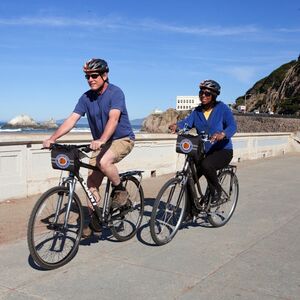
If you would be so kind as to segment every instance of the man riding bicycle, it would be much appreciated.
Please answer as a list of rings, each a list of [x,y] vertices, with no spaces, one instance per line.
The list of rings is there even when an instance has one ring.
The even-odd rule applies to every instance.
[[[90,164],[98,166],[100,172],[94,171],[90,171],[88,175],[87,184],[90,190],[94,195],[98,204],[100,201],[99,188],[104,177],[107,176],[111,181],[114,187],[113,192],[112,207],[117,208],[126,204],[128,199],[128,193],[122,185],[120,179],[118,170],[115,164],[120,161],[131,152],[134,145],[135,136],[132,129],[129,119],[125,102],[125,97],[123,91],[118,87],[110,83],[108,77],[109,68],[105,60],[101,59],[91,59],[85,63],[83,70],[90,89],[81,96],[72,113],[54,133],[51,137],[43,142],[43,147],[48,147],[58,139],[70,131],[82,116],[86,115],[93,138],[90,144],[90,148],[95,151],[91,157]],[[92,232],[91,226],[83,228],[83,237],[89,236]],[[93,221],[93,210],[88,202],[90,215]]]
[[[221,196],[221,192],[222,190],[217,175],[217,170],[221,169],[229,164],[233,156],[233,147],[231,138],[236,132],[237,128],[235,120],[231,111],[227,105],[220,101],[216,100],[221,88],[217,82],[213,80],[205,80],[199,84],[200,89],[199,94],[201,104],[193,110],[189,116],[175,124],[170,124],[169,128],[174,134],[178,129],[182,129],[185,127],[192,128],[196,128],[198,134],[204,133],[209,136],[210,143],[205,143],[205,151],[206,155],[204,159],[199,161],[198,176],[204,175],[207,180],[211,195],[211,203],[213,204],[218,202]]]

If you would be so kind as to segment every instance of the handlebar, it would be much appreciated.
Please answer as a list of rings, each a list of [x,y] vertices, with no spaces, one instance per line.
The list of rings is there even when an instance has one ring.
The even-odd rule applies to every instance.
[[[68,150],[76,148],[81,150],[82,151],[86,153],[93,151],[89,146],[91,145],[89,144],[83,144],[77,145],[65,144],[53,143],[49,145],[51,146],[49,147],[43,147],[40,149],[50,149],[48,150],[57,149],[66,149]]]
[[[202,131],[197,135],[201,141],[205,143],[206,142],[214,143],[217,141],[210,139],[214,136],[210,136],[207,132],[203,131]],[[188,134],[189,130],[191,129],[186,122],[184,126],[182,129],[178,129],[177,127],[176,132],[179,136],[180,135]],[[227,136],[226,138],[225,136],[224,140],[228,140]]]
[[[202,132],[198,135],[195,136],[199,137],[199,139],[205,143],[206,142],[210,142],[209,135],[204,132]],[[178,136],[179,135],[183,135],[188,134],[189,128],[187,131],[184,127],[183,129],[177,131]]]

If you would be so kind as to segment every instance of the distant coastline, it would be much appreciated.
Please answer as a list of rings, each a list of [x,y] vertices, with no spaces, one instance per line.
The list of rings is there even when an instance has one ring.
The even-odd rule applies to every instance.
[[[28,134],[33,133],[50,133],[55,131],[56,130],[52,128],[50,129],[38,129],[27,127],[18,128],[8,129],[3,129],[2,126],[7,123],[5,122],[1,122],[0,120],[0,134],[3,133],[20,133],[20,134],[24,133]],[[86,132],[90,132],[89,126],[87,124],[81,123],[83,124],[77,124],[76,127],[71,130],[71,132],[76,132],[81,133]],[[132,125],[132,126],[134,133],[136,133],[140,132],[141,128],[141,125]]]

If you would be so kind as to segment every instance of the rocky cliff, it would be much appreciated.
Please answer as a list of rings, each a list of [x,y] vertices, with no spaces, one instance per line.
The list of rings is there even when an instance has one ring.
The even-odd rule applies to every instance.
[[[168,131],[168,126],[171,124],[175,123],[179,120],[184,118],[189,112],[177,111],[171,108],[164,112],[155,114],[155,113],[151,114],[151,115],[144,119],[141,129],[141,131],[145,131],[149,133],[167,133]]]
[[[275,113],[284,114],[291,114],[300,115],[300,55],[298,60],[294,60],[281,66],[275,70],[268,76],[258,81],[242,96],[236,99],[236,106],[246,103],[246,109],[248,113],[256,109],[262,112],[267,112],[271,111]]]
[[[246,115],[240,114],[234,116],[237,122],[238,132],[295,132],[300,131],[300,119],[296,118],[286,118],[275,116]],[[168,109],[167,111],[160,114],[152,114],[145,119],[142,126],[142,131],[150,133],[167,133],[169,125],[178,121],[182,119],[190,113],[189,111],[179,112],[174,109]]]

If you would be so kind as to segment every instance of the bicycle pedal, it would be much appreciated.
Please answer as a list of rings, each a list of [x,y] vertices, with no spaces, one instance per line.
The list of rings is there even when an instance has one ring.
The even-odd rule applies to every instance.
[[[95,232],[101,232],[102,230],[102,225],[99,220],[98,217],[93,214],[91,217],[91,219],[89,225],[90,229],[94,231]]]

